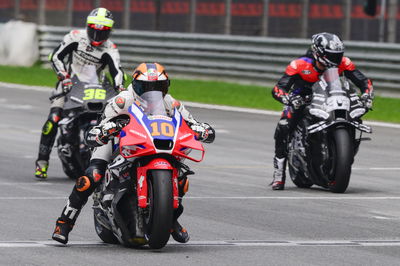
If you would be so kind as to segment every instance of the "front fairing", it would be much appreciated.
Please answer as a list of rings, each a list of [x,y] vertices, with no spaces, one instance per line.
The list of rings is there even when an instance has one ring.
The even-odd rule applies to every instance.
[[[156,91],[151,91],[143,94],[128,110],[130,117],[130,123],[124,127],[120,135],[120,153],[126,158],[151,155],[162,153],[170,154],[174,156],[188,158],[195,161],[201,161],[204,155],[204,149],[201,143],[195,139],[194,133],[186,124],[181,114],[175,109],[172,114],[167,114],[164,104],[162,92]],[[198,150],[202,152],[201,158],[199,159],[188,156],[188,150]]]
[[[77,76],[73,76],[72,81],[72,87],[70,91],[66,96],[64,107],[63,109],[66,111],[73,110],[79,110],[87,112],[101,113],[104,109],[107,103],[107,100],[111,98],[116,95],[116,93],[113,88],[109,87],[106,88],[99,84],[93,84],[82,82],[79,80]]]
[[[337,68],[330,68],[325,71],[318,82],[315,83],[312,88],[313,92],[313,95],[311,103],[306,109],[310,115],[310,119],[314,122],[310,127],[310,133],[314,132],[338,123],[346,123],[351,124],[363,131],[369,131],[366,126],[362,127],[360,122],[360,118],[366,111],[361,102],[357,93],[347,80],[343,77],[340,77]]]

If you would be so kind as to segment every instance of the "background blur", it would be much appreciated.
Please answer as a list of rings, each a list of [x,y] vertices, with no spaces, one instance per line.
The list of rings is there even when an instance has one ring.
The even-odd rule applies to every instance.
[[[317,32],[326,31],[338,34],[345,40],[356,40],[390,42],[400,42],[399,25],[400,17],[399,4],[400,0],[377,0],[376,16],[365,15],[364,8],[368,0],[221,0],[57,0],[0,0],[0,22],[6,22],[14,18],[43,25],[83,27],[89,11],[100,6],[104,7],[112,11],[116,22],[115,28],[136,30],[203,33],[238,35],[299,38],[307,38]]]

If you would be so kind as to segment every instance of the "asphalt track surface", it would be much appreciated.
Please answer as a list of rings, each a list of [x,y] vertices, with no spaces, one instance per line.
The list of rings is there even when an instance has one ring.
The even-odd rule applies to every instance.
[[[55,222],[74,184],[64,175],[54,149],[52,154],[49,177],[46,181],[35,180],[33,174],[41,127],[47,116],[49,105],[47,99],[49,92],[5,88],[0,87],[0,265],[202,265],[398,265],[400,258],[400,189],[400,128],[375,126],[371,141],[363,143],[354,163],[350,186],[345,194],[334,194],[318,187],[307,189],[298,189],[289,181],[284,191],[272,191],[268,185],[272,178],[273,134],[278,116],[188,107],[198,119],[216,126],[217,137],[215,143],[206,146],[205,160],[200,163],[188,163],[197,174],[190,179],[190,190],[184,200],[185,211],[180,221],[189,231],[192,240],[187,244],[178,244],[171,239],[167,246],[159,252],[146,249],[131,249],[116,245],[106,245],[101,242],[94,230],[90,200],[83,210],[66,247],[50,239]]]

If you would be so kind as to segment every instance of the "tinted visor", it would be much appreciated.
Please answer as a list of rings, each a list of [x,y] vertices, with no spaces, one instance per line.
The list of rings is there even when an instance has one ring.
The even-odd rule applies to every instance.
[[[154,81],[149,81],[133,80],[132,83],[134,90],[140,97],[144,92],[157,91],[161,91],[163,94],[164,97],[166,93],[167,94],[170,83],[170,80]]]
[[[88,24],[87,31],[89,39],[94,42],[102,42],[106,41],[109,37],[111,32],[111,28],[105,26],[101,26],[100,24],[100,27],[94,24]]]
[[[341,63],[343,56],[343,52],[330,52],[326,51],[325,54],[325,58],[331,63],[337,66]]]

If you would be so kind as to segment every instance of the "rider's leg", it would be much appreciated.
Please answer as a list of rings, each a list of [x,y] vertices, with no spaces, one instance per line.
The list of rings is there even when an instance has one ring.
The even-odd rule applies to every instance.
[[[58,124],[61,118],[62,113],[64,104],[64,97],[60,97],[52,101],[50,111],[48,118],[44,124],[42,130],[41,138],[40,141],[38,157],[35,163],[36,170],[35,171],[35,177],[40,178],[47,178],[47,173],[49,157],[57,134]]]
[[[178,221],[178,219],[183,212],[184,208],[182,204],[182,201],[183,197],[188,190],[189,186],[189,181],[186,175],[183,179],[178,182],[179,197],[180,197],[178,209],[174,210],[174,214],[173,227],[171,231],[172,236],[177,242],[184,243],[188,242],[190,238],[188,233],[186,229],[183,227],[181,225]]]
[[[285,172],[286,170],[287,150],[288,140],[290,135],[302,113],[302,110],[298,110],[294,111],[291,107],[286,106],[283,111],[281,118],[277,125],[274,137],[275,141],[274,171],[273,175],[272,188],[274,190],[283,190],[284,188],[286,176]]]
[[[109,144],[99,147],[94,151],[88,168],[85,175],[78,178],[69,197],[68,201],[56,223],[56,227],[52,236],[53,239],[59,242],[66,244],[68,241],[68,236],[73,227],[78,216],[81,210],[86,203],[88,199],[100,182],[104,175],[107,164],[111,155],[111,142]]]

